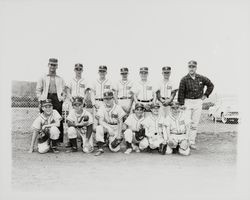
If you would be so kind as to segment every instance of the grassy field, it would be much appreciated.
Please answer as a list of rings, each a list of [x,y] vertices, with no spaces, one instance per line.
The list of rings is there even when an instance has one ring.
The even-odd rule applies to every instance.
[[[150,197],[149,191],[153,188],[160,194],[164,195],[163,191],[168,190],[170,194],[179,192],[178,188],[188,196],[185,197],[191,197],[197,191],[197,199],[204,197],[198,195],[200,191],[212,199],[215,194],[227,195],[233,199],[235,190],[234,185],[236,173],[236,164],[237,124],[223,124],[219,122],[215,125],[207,116],[206,112],[202,113],[197,139],[197,143],[199,150],[191,152],[191,156],[185,157],[176,154],[168,156],[163,156],[156,153],[133,153],[129,155],[123,154],[124,149],[120,152],[116,153],[112,153],[108,151],[100,157],[96,157],[91,154],[87,155],[80,151],[73,154],[69,154],[65,153],[65,148],[61,146],[61,152],[58,154],[48,154],[42,155],[35,152],[32,155],[27,153],[31,139],[31,134],[29,130],[33,120],[38,113],[38,109],[13,109],[12,116],[12,188],[16,191],[45,191],[62,193],[69,191],[84,191],[84,199],[94,199],[98,195],[106,197],[112,193],[125,194],[118,197],[122,200],[128,193],[135,194],[138,188],[143,189],[145,196]]]

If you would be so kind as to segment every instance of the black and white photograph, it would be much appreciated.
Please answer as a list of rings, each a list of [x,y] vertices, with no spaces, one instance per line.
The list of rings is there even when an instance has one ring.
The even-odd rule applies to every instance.
[[[43,0],[0,0],[0,30],[1,118],[1,136],[0,199],[114,199],[118,200],[129,199],[228,199],[250,199],[250,193],[248,189],[250,183],[249,106],[249,89],[250,17],[249,0],[212,1],[130,0],[126,1],[118,0]]]

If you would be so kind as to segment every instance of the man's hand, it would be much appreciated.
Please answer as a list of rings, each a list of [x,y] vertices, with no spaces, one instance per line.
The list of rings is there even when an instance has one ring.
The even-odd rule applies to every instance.
[[[30,148],[28,151],[28,153],[32,153],[33,152],[33,148]]]
[[[171,100],[172,99],[167,98],[164,102],[163,100],[163,104],[162,102],[163,106],[168,106],[170,104]]]
[[[203,95],[201,99],[203,100],[207,99],[207,96],[205,95]]]

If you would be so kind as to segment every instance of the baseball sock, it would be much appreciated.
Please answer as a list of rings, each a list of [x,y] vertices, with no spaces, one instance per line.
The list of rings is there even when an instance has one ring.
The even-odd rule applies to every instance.
[[[132,144],[128,142],[126,142],[126,145],[127,149],[132,148]]]
[[[71,139],[69,139],[72,146],[72,147],[76,149],[77,147],[77,139],[75,138]]]
[[[96,142],[98,149],[99,149],[103,148],[103,144],[105,143],[99,141],[97,142]]]
[[[51,147],[54,148],[57,146],[57,140],[51,140]]]

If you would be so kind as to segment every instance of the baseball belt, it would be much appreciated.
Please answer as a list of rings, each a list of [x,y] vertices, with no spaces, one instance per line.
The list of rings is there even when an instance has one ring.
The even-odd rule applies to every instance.
[[[118,123],[107,123],[110,125],[118,125]]]
[[[95,100],[99,101],[103,101],[103,98],[95,98]]]
[[[182,133],[174,132],[170,132],[170,134],[177,135],[182,135],[187,133]]]
[[[121,97],[117,99],[121,100],[126,99],[131,99],[131,97]]]
[[[138,101],[144,103],[148,103],[153,101],[153,99],[147,100],[142,100],[138,99]]]

